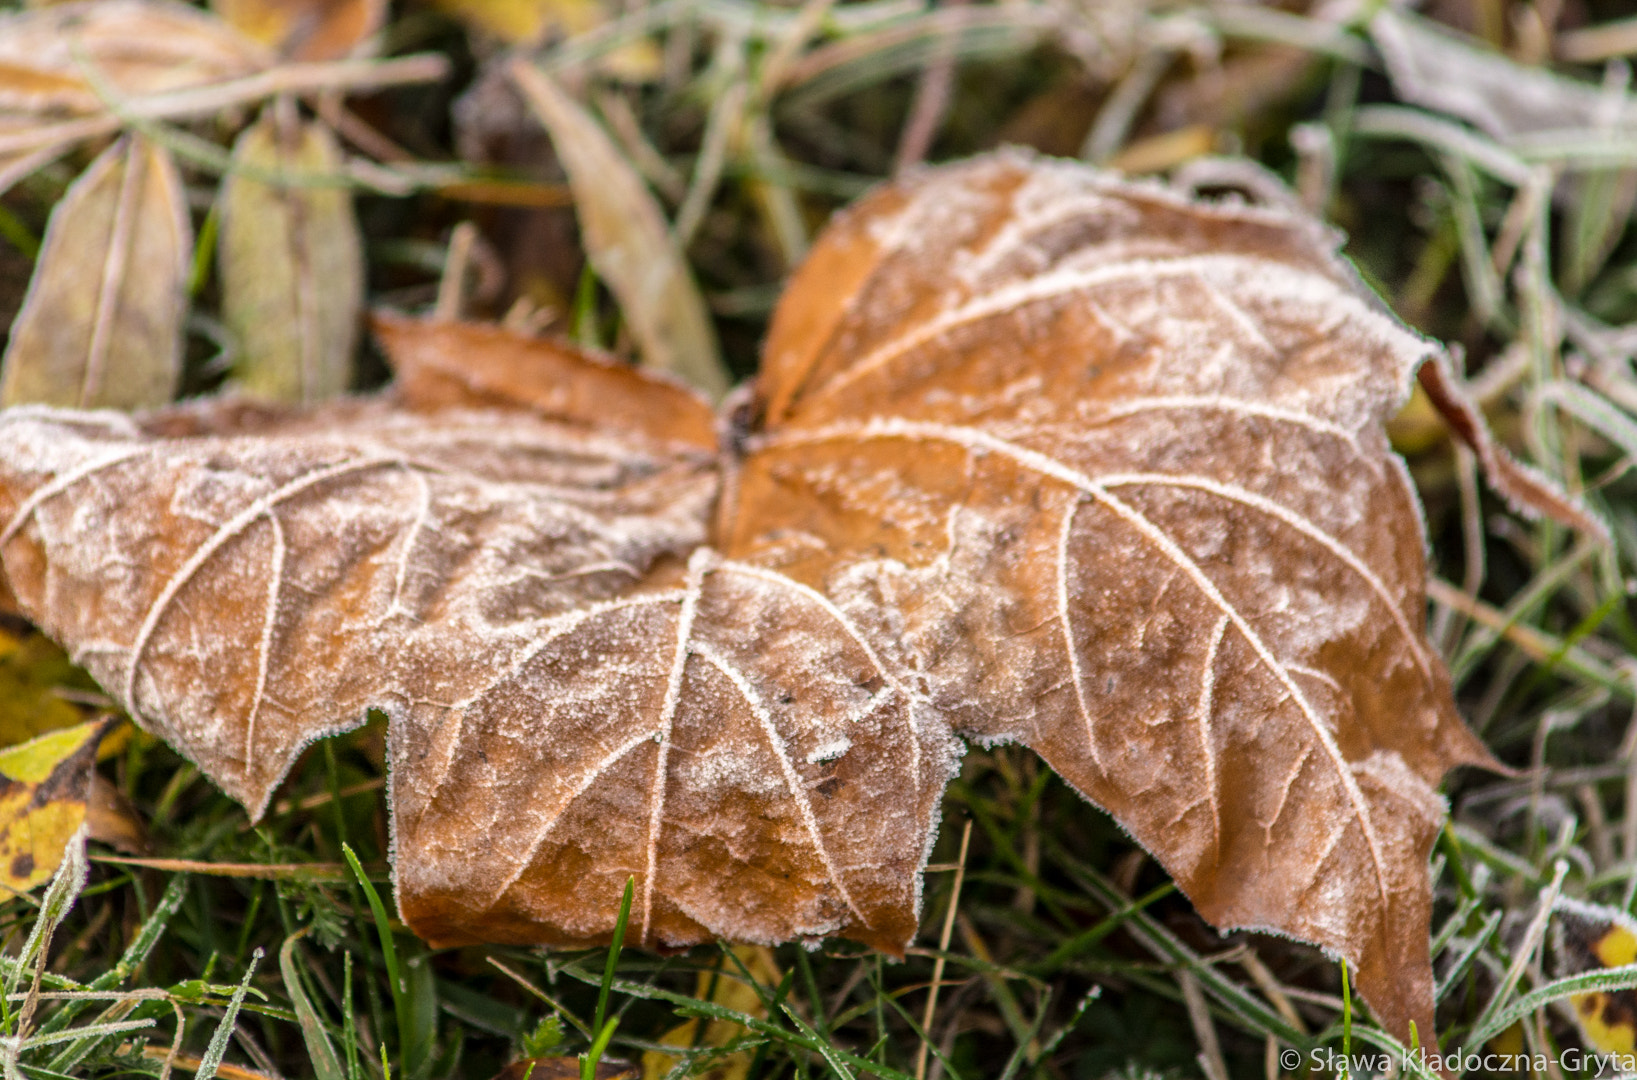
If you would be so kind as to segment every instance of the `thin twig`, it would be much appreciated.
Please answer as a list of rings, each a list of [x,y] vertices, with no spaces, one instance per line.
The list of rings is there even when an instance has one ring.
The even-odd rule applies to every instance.
[[[945,965],[945,956],[941,955],[935,960],[931,984],[922,1018],[922,1030],[923,1036],[918,1049],[915,1073],[916,1080],[924,1080],[926,1075],[927,1057],[938,996]],[[964,827],[951,896],[941,933],[939,948],[940,954],[947,953],[954,926],[963,879],[972,825],[970,818]]]
[[[465,293],[465,282],[474,244],[477,238],[477,227],[470,221],[463,221],[454,226],[448,246],[442,276],[440,280],[434,310],[434,318],[439,321],[454,321],[460,319],[464,307]]]
[[[894,173],[900,173],[924,160],[948,111],[954,79],[955,51],[953,38],[946,37],[939,40],[935,46],[936,51],[924,70],[918,83],[908,118],[902,131],[895,158]],[[945,0],[945,7],[959,7],[968,0]]]
[[[124,126],[124,117],[158,121],[210,115],[283,93],[306,94],[343,89],[355,92],[439,80],[449,72],[446,58],[437,54],[422,54],[388,61],[358,60],[283,65],[260,73],[207,86],[126,99],[122,106],[123,116],[102,112],[71,120],[37,126],[0,135],[0,154],[12,154],[114,134]]]
[[[1204,995],[1197,978],[1192,971],[1184,970],[1177,974],[1187,1012],[1200,1048],[1196,1059],[1207,1080],[1230,1080],[1223,1056],[1221,1048]]]

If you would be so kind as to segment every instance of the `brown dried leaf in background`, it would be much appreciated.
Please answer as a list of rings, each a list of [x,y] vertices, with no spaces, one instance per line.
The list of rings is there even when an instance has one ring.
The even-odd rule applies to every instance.
[[[589,114],[535,66],[520,60],[510,68],[513,79],[550,134],[573,191],[585,251],[597,273],[615,295],[646,366],[673,373],[718,400],[729,386],[712,323],[692,273],[673,239],[661,209],[639,175]]]
[[[282,58],[300,62],[314,62],[340,59],[349,55],[367,38],[381,28],[386,9],[385,0],[212,0],[211,8],[225,21],[252,39],[268,47]]]
[[[233,152],[234,170],[222,185],[219,253],[223,317],[239,349],[234,371],[236,385],[253,396],[275,401],[316,402],[345,392],[352,380],[364,285],[362,244],[350,190],[340,175],[341,153],[328,128],[317,120],[302,120],[276,103],[240,135]]]
[[[1527,151],[1534,144],[1629,139],[1637,130],[1637,106],[1624,90],[1557,75],[1539,64],[1524,64],[1413,14],[1387,8],[1372,19],[1369,27],[1398,95],[1410,103],[1466,120],[1505,144]],[[1603,265],[1626,232],[1637,197],[1637,169],[1579,167],[1555,185],[1554,200],[1572,207],[1562,226],[1561,285],[1571,296],[1581,290]]]
[[[632,432],[713,453],[717,443],[714,415],[689,387],[559,339],[527,337],[498,327],[474,323],[411,319],[380,311],[372,318],[372,329],[393,361],[396,392],[410,407],[428,411],[453,408],[523,408],[547,420]]]
[[[270,59],[264,50],[225,23],[189,5],[168,0],[84,0],[0,16],[0,110],[93,112],[107,108],[99,88],[123,98],[187,89],[247,75],[265,67]]]
[[[1155,854],[1211,922],[1281,931],[1346,955],[1366,998],[1392,1032],[1432,1031],[1427,857],[1444,812],[1435,787],[1447,767],[1491,760],[1456,716],[1445,669],[1424,638],[1425,566],[1416,496],[1382,429],[1432,348],[1362,298],[1329,233],[1285,211],[1200,203],[1073,165],[1001,155],[924,173],[882,189],[832,224],[779,307],[755,396],[753,429],[719,454],[702,439],[704,405],[684,424],[630,396],[683,399],[567,350],[480,346],[472,328],[447,329],[466,356],[417,356],[414,327],[389,327],[384,338],[407,377],[397,396],[289,412],[214,401],[140,418],[29,410],[0,416],[0,561],[22,609],[70,646],[106,689],[258,815],[302,745],[382,709],[390,719],[398,908],[432,943],[607,941],[629,876],[638,880],[630,940],[654,947],[844,935],[898,953],[917,930],[919,885],[942,792],[967,739],[1025,742]],[[543,377],[585,388],[541,392]]]
[[[99,773],[91,771],[86,797],[85,822],[89,838],[126,854],[147,855],[151,848],[147,831],[140,813],[118,788]],[[108,757],[108,745],[112,740],[106,739],[97,756],[99,761]]]
[[[1474,452],[1490,486],[1519,514],[1530,519],[1548,518],[1607,543],[1610,539],[1609,528],[1580,498],[1559,488],[1551,479],[1516,460],[1493,436],[1479,406],[1467,391],[1464,381],[1455,372],[1447,356],[1440,354],[1420,368],[1417,381],[1431,406],[1452,432]]]
[[[135,409],[163,405],[174,396],[180,373],[186,278],[193,240],[183,185],[168,151],[135,136],[119,141],[99,156],[52,210],[38,261],[22,308],[14,322],[0,373],[0,406],[34,403],[90,408]]]

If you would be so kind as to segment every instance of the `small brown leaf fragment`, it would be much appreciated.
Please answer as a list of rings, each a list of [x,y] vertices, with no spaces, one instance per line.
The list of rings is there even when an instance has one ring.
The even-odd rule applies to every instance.
[[[349,190],[339,175],[341,153],[328,128],[318,121],[304,121],[276,103],[240,135],[233,154],[234,170],[221,189],[220,260],[223,316],[241,352],[235,368],[235,382],[246,394],[273,401],[316,402],[344,393],[352,379],[364,284],[362,243]]]
[[[1428,400],[1453,433],[1475,453],[1489,483],[1516,511],[1530,518],[1549,518],[1570,528],[1579,530],[1607,544],[1611,537],[1607,526],[1582,500],[1561,488],[1548,477],[1516,460],[1493,436],[1478,405],[1470,397],[1446,354],[1440,353],[1418,370],[1418,381]]]
[[[350,55],[367,37],[380,29],[386,9],[385,0],[213,0],[212,9],[228,23],[253,40],[267,46],[283,58],[300,62],[313,62],[339,59]]]
[[[717,401],[729,386],[711,319],[688,265],[673,241],[661,209],[638,174],[592,117],[538,68],[520,59],[509,70],[533,111],[548,130],[572,188],[587,256],[619,301],[621,311],[639,345],[645,365],[675,374]]]
[[[107,107],[99,88],[122,99],[185,89],[247,75],[264,67],[270,59],[261,48],[229,26],[190,5],[163,0],[79,0],[0,16],[0,109],[40,112],[56,111],[93,112]]]
[[[379,311],[372,317],[372,329],[391,359],[399,398],[411,408],[426,410],[449,408],[524,408],[545,419],[575,425],[627,431],[653,439],[691,445],[709,453],[716,447],[715,418],[710,406],[692,389],[560,339],[529,337],[494,326],[474,323],[412,319]]]
[[[136,136],[116,143],[96,159],[53,209],[27,296],[12,329],[0,374],[0,405],[36,403],[89,408],[135,409],[166,404],[174,394],[180,371],[185,281],[193,241],[182,184],[169,152]]]
[[[139,812],[115,785],[93,771],[90,776],[86,799],[86,822],[88,838],[128,854],[145,854],[150,848],[148,835]]]

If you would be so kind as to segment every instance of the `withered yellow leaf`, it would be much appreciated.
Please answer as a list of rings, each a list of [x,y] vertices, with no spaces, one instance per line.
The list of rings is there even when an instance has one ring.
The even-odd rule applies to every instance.
[[[1564,977],[1637,963],[1637,921],[1621,909],[1560,898],[1552,913],[1552,943],[1557,976]],[[1637,1051],[1637,990],[1596,990],[1569,998],[1581,1034],[1592,1047],[1606,1053],[1630,1055]]]
[[[728,961],[718,972],[700,971],[696,980],[695,996],[753,1018],[766,1018],[766,1011],[761,994],[744,982],[736,965]],[[661,1036],[660,1043],[684,1049],[702,1046],[721,1047],[748,1033],[743,1026],[726,1020],[694,1017]],[[783,977],[770,949],[764,945],[742,945],[733,947],[733,953],[752,977],[765,986],[777,986]],[[751,1062],[751,1054],[741,1051],[717,1060],[701,1070],[690,1070],[688,1075],[706,1080],[746,1080]],[[680,1056],[657,1050],[647,1050],[642,1057],[642,1080],[665,1080],[681,1060]]]
[[[186,276],[193,243],[182,181],[167,150],[135,136],[120,140],[97,158],[53,209],[28,293],[12,329],[0,374],[0,406],[34,403],[89,408],[133,409],[164,404],[174,396],[180,372]]]
[[[646,366],[675,373],[716,400],[727,391],[728,379],[705,303],[690,270],[672,238],[661,209],[639,175],[589,113],[533,65],[518,60],[510,71],[525,97],[550,134],[573,191],[584,246],[591,263],[618,300]]]
[[[225,181],[221,195],[220,262],[223,316],[239,348],[234,381],[247,393],[265,399],[292,402],[315,402],[344,392],[352,378],[364,283],[362,245],[350,190],[338,179],[341,153],[328,128],[318,121],[303,120],[275,104],[239,136],[233,155],[235,170]]]
[[[538,44],[554,29],[569,35],[580,34],[595,28],[607,20],[601,0],[434,0],[436,6],[466,23],[513,44]]]
[[[369,36],[380,28],[385,12],[385,0],[213,0],[212,7],[225,21],[252,39],[267,46],[283,58],[304,62],[312,62],[339,59],[350,54]]]
[[[0,752],[0,887],[21,892],[47,882],[59,866],[64,848],[86,819],[88,790],[101,739],[115,721],[104,718],[54,732]]]
[[[555,36],[570,37],[586,33],[606,24],[610,16],[607,0],[433,0],[435,6],[473,28],[512,45],[525,46],[538,45]],[[659,47],[650,38],[636,38],[597,57],[592,64],[598,73],[633,83],[657,78],[664,64]]]
[[[76,725],[84,720],[81,710],[58,693],[60,688],[94,689],[94,684],[49,637],[36,633],[16,634],[0,626],[0,747],[17,744],[48,732]]]

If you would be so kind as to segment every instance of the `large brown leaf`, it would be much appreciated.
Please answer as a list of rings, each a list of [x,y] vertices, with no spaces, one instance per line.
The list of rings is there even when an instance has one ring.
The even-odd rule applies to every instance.
[[[383,336],[402,373],[397,397],[286,412],[215,402],[136,419],[25,408],[0,416],[0,551],[15,598],[132,709],[258,815],[302,744],[382,709],[390,716],[398,901],[405,920],[432,941],[588,942],[610,935],[625,878],[638,878],[632,935],[650,946],[843,934],[897,952],[916,931],[919,883],[941,793],[966,739],[1025,742],[1148,846],[1216,925],[1270,928],[1319,943],[1356,963],[1360,988],[1394,1032],[1431,1031],[1427,858],[1443,809],[1434,787],[1450,765],[1490,760],[1455,715],[1443,666],[1425,641],[1422,532],[1415,496],[1381,429],[1431,349],[1363,298],[1326,232],[1280,212],[1196,203],[1069,165],[1002,156],[926,173],[881,190],[833,224],[793,283],[776,319],[746,435],[738,412],[718,453],[707,406],[687,392],[573,350],[470,327],[389,321]]]

